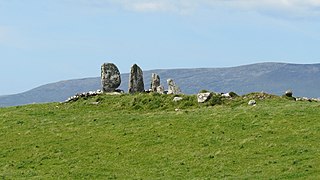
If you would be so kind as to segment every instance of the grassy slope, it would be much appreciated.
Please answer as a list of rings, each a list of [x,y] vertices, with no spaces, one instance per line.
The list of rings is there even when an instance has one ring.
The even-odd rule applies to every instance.
[[[150,179],[233,178],[315,178],[320,178],[320,121],[320,103],[311,102],[296,102],[278,98],[258,100],[258,105],[254,107],[246,105],[248,99],[229,101],[223,105],[211,106],[199,106],[196,102],[196,96],[186,96],[183,101],[176,103],[172,102],[172,96],[149,95],[142,95],[102,96],[67,104],[60,104],[56,103],[5,108],[0,109],[0,178],[6,179],[27,178],[60,178],[129,179]],[[90,104],[99,100],[99,105]],[[180,108],[179,112],[174,110]]]

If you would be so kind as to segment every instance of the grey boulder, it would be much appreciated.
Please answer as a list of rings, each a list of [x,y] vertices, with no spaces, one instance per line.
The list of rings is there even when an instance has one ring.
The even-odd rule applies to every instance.
[[[101,65],[101,77],[102,91],[105,92],[113,92],[120,86],[121,82],[121,78],[119,70],[115,64],[111,63],[105,63]]]

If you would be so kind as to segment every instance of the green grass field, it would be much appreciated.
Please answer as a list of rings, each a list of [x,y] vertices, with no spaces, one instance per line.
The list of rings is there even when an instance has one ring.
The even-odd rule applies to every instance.
[[[195,96],[183,96],[184,100],[177,102],[172,102],[173,96],[167,95],[145,94],[115,96],[105,95],[80,100],[76,102],[63,104],[59,103],[39,104],[4,108],[0,108],[0,179],[320,179],[320,102],[297,102],[273,96],[261,100],[254,94],[248,95],[246,99],[239,97],[232,100],[216,99],[204,104],[198,104]],[[248,106],[247,102],[252,98],[256,98],[258,106]]]

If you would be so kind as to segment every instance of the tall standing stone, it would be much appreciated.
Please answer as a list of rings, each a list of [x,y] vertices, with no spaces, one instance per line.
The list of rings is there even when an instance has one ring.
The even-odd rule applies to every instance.
[[[181,94],[181,90],[180,89],[175,83],[172,79],[168,79],[167,81],[168,87],[168,94]]]
[[[143,72],[140,67],[136,64],[135,64],[131,67],[131,71],[129,77],[129,87],[128,92],[131,93],[144,92],[144,85],[143,76]]]
[[[102,91],[105,92],[113,92],[120,86],[121,82],[121,78],[119,70],[115,64],[111,63],[103,63],[101,67],[101,77]]]
[[[157,89],[160,85],[160,78],[158,74],[152,73],[151,84],[151,91],[156,92],[157,92]]]

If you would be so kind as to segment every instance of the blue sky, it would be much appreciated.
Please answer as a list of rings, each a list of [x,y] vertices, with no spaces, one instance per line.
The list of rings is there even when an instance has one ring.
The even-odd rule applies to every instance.
[[[70,79],[100,76],[100,65],[105,62],[114,62],[123,73],[128,72],[132,64],[137,63],[143,70],[166,68],[227,67],[262,62],[318,63],[320,59],[320,0],[27,0],[0,0],[0,95],[19,93],[47,83]]]

